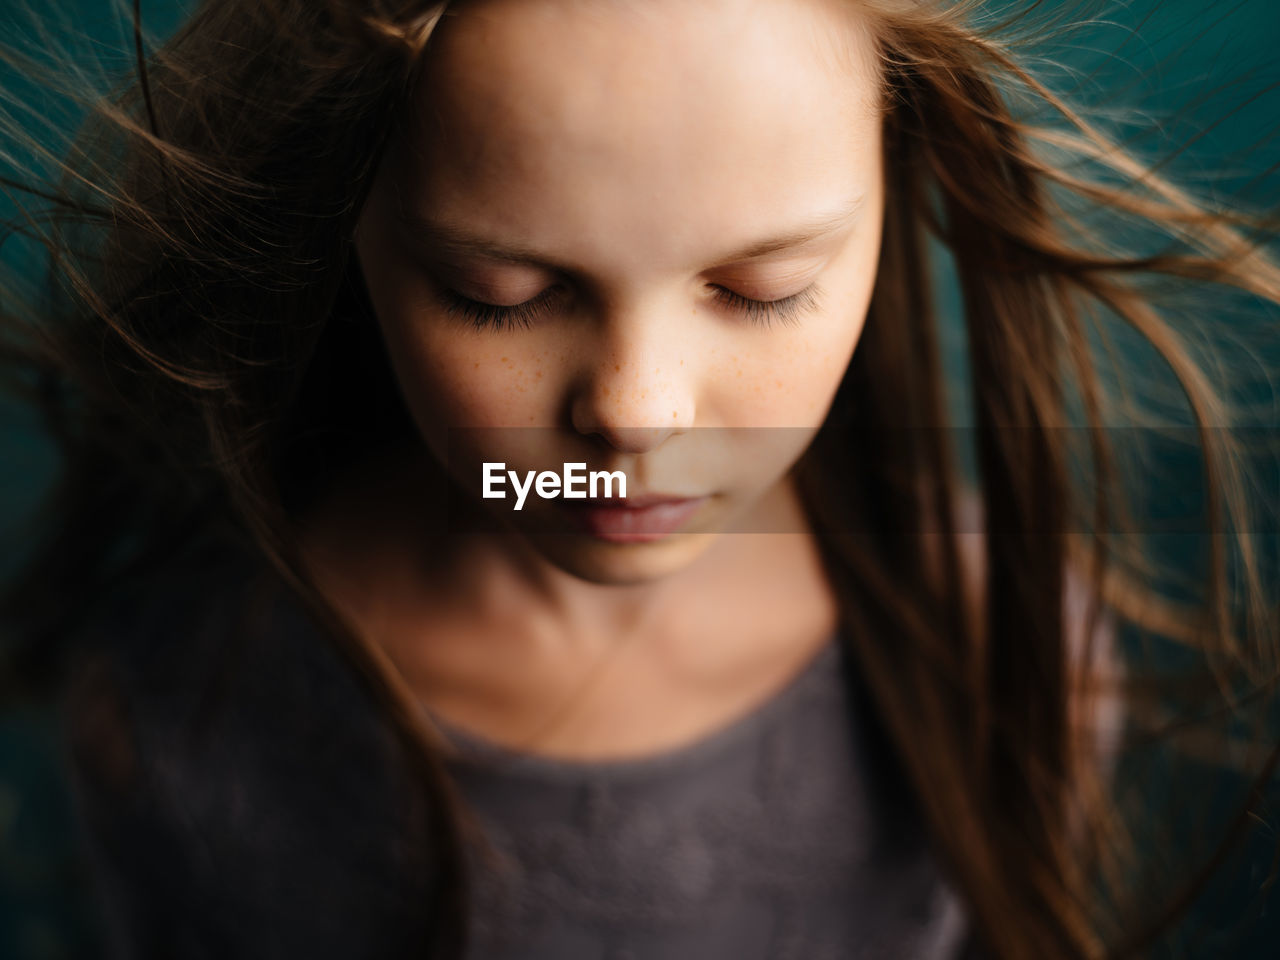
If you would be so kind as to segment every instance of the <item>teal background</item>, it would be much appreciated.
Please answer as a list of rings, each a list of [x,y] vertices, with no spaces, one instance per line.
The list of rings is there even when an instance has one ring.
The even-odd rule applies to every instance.
[[[1280,77],[1275,51],[1280,40],[1280,4],[1273,0],[1210,3],[1206,0],[1135,0],[1131,3],[1041,3],[1042,11],[1086,10],[1094,15],[1086,28],[1071,31],[1044,51],[1040,67],[1057,89],[1068,90],[1097,109],[1125,108],[1126,130],[1147,131],[1135,142],[1154,153],[1191,142],[1167,168],[1174,177],[1227,197],[1244,189],[1256,202],[1277,207],[1280,195],[1273,169],[1280,157],[1275,131],[1280,124],[1280,96],[1273,89]],[[77,838],[56,731],[49,708],[25,707],[0,714],[0,960],[39,960],[98,956],[90,908],[76,850]],[[1180,932],[1159,951],[1162,957],[1280,957],[1280,904],[1260,889],[1276,854],[1275,815],[1252,824],[1249,842],[1223,868]],[[1213,348],[1223,359],[1235,396],[1249,407],[1248,420],[1274,439],[1280,420],[1280,396],[1273,382],[1280,373],[1280,325],[1276,311],[1235,295],[1207,302]],[[28,522],[57,464],[26,412],[6,402],[0,410],[0,576],[20,560]],[[53,38],[81,36],[72,46],[116,72],[130,68],[131,38],[115,4],[92,0],[49,3]],[[66,131],[77,116],[76,108],[13,69],[0,67],[6,109],[12,114],[24,104]],[[1215,783],[1225,809],[1239,796],[1241,784],[1211,767],[1186,764],[1167,769],[1162,798]],[[26,3],[0,0],[0,43],[33,41],[48,53],[50,45],[24,28]],[[162,36],[178,22],[183,5],[151,0],[142,4],[148,28]],[[1280,501],[1276,463],[1261,461],[1257,475],[1262,505],[1273,509]],[[962,335],[954,324],[950,328],[955,386],[963,392]],[[34,252],[10,241],[2,251],[8,263],[31,263]],[[0,172],[13,176],[13,165],[39,161],[10,155],[10,144],[0,144]],[[1260,529],[1260,543],[1275,564],[1276,528],[1274,520]],[[11,200],[0,196],[0,216],[12,216]],[[1168,489],[1169,499],[1188,495],[1188,490]],[[1181,829],[1195,836],[1200,824],[1183,824]],[[1003,1],[992,10],[1027,6]]]

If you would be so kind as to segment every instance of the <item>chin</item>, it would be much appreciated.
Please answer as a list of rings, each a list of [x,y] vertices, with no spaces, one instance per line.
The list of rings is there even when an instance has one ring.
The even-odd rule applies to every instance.
[[[619,543],[600,540],[585,534],[534,534],[528,539],[539,553],[560,569],[584,581],[604,585],[626,586],[652,582],[680,572],[693,563],[717,539],[714,533],[676,533],[658,540],[643,542]]]

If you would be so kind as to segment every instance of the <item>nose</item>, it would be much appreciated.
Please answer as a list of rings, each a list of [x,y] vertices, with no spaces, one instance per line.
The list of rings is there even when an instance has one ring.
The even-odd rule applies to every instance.
[[[634,316],[604,323],[605,332],[593,343],[583,343],[582,369],[571,402],[572,427],[583,436],[595,437],[622,453],[641,454],[661,446],[669,437],[686,432],[693,425],[695,412],[694,369],[684,355],[680,338],[664,325]]]

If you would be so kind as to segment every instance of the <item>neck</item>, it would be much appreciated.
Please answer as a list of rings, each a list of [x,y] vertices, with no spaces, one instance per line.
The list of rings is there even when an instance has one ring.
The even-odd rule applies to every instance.
[[[426,626],[448,622],[486,643],[538,648],[558,656],[595,655],[629,637],[646,636],[654,643],[688,644],[689,639],[741,635],[753,627],[783,629],[788,621],[802,628],[809,609],[833,625],[833,615],[825,609],[825,579],[794,485],[787,477],[759,499],[737,526],[745,530],[785,530],[789,533],[723,532],[690,563],[671,575],[633,584],[603,584],[586,581],[555,566],[522,537],[512,532],[445,533],[432,505],[441,482],[438,469],[424,459],[398,457],[391,463],[380,463],[345,481],[307,523],[307,554],[323,589],[353,621],[376,637],[422,637],[432,631]],[[471,530],[467,523],[444,525]]]

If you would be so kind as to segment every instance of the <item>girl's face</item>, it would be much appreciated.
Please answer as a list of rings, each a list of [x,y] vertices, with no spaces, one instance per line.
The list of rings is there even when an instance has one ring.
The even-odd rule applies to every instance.
[[[483,508],[504,515],[555,565],[591,581],[634,584],[683,568],[727,528],[750,526],[752,511],[770,498],[821,426],[861,333],[875,275],[883,207],[878,79],[870,36],[836,0],[643,0],[475,0],[450,6],[432,38],[409,122],[389,149],[357,228],[358,256],[402,393],[428,445]],[[530,493],[519,513],[509,481],[506,499],[481,499],[483,461],[504,462],[507,470],[562,470],[566,461],[627,474],[628,496],[671,495],[688,498],[679,532],[667,534],[660,509],[621,514]]]

